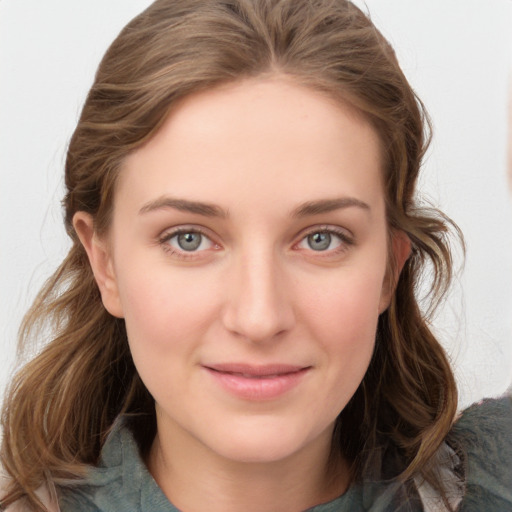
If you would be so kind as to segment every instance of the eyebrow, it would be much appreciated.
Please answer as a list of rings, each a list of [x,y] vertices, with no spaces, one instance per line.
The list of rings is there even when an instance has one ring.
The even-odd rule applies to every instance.
[[[171,208],[177,210],[209,217],[220,217],[224,218],[228,216],[227,212],[218,206],[213,204],[201,202],[175,198],[165,196],[156,199],[147,203],[139,210],[139,214],[143,214],[154,211]]]
[[[340,209],[352,207],[357,207],[370,213],[371,208],[368,204],[358,199],[351,197],[343,197],[341,198],[337,198],[320,200],[308,202],[298,206],[292,213],[292,217],[303,217],[328,213]]]
[[[171,208],[181,211],[208,217],[228,218],[228,212],[215,204],[163,196],[147,203],[139,210],[139,214],[143,214],[154,211]],[[358,199],[350,197],[344,197],[342,198],[326,199],[306,202],[300,205],[292,211],[292,217],[303,217],[317,215],[351,207],[356,207],[369,212],[371,207],[366,203]]]

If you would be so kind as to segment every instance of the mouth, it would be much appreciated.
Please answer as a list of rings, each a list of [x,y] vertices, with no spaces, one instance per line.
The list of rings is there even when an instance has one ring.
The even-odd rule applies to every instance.
[[[259,365],[252,365],[240,363],[226,363],[206,366],[206,368],[215,372],[224,373],[241,376],[247,378],[268,378],[297,373],[308,369],[311,367],[306,367],[283,364]]]
[[[205,365],[203,367],[211,377],[223,390],[236,397],[244,400],[255,401],[272,400],[287,394],[299,385],[307,373],[311,370],[312,366],[300,366],[284,364],[252,365],[241,363],[222,363],[224,364]]]

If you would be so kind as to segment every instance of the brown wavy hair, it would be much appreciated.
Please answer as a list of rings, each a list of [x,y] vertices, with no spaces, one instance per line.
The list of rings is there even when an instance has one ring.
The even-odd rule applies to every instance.
[[[104,308],[84,249],[71,224],[76,211],[91,213],[97,233],[105,233],[109,227],[117,178],[126,157],[156,133],[177,100],[187,95],[244,78],[281,74],[300,84],[354,105],[372,124],[380,136],[384,157],[384,178],[389,231],[398,230],[409,236],[413,250],[399,277],[390,307],[379,318],[375,351],[364,380],[337,420],[332,446],[332,455],[341,454],[353,463],[354,480],[362,481],[370,475],[406,482],[419,475],[444,496],[443,483],[436,477],[434,455],[449,432],[457,407],[456,385],[447,357],[429,327],[428,315],[418,306],[417,289],[424,275],[431,278],[429,299],[434,306],[445,292],[452,275],[452,261],[448,237],[451,221],[436,210],[418,206],[415,189],[421,162],[429,141],[430,125],[426,112],[402,72],[392,48],[365,14],[347,0],[158,0],[123,29],[102,60],[68,148],[65,170],[65,226],[73,244],[65,260],[43,288],[25,318],[20,331],[21,350],[50,332],[50,341],[44,344],[38,355],[15,375],[5,401],[2,418],[4,432],[1,459],[11,481],[2,503],[4,507],[22,498],[35,510],[46,510],[34,492],[40,485],[64,486],[84,476],[88,466],[96,464],[106,435],[119,414],[134,416],[133,432],[143,451],[150,446],[156,430],[154,402],[138,376],[130,354],[123,320],[112,317]],[[385,471],[380,465],[384,452],[391,452],[396,463]]]

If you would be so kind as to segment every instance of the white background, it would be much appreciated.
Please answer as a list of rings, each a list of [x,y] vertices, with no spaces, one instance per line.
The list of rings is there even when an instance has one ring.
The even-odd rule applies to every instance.
[[[465,234],[468,248],[465,271],[456,281],[453,293],[436,320],[435,328],[453,360],[461,392],[462,405],[504,391],[512,377],[512,210],[506,170],[507,117],[506,112],[509,72],[512,68],[512,0],[367,0],[366,4],[375,23],[391,41],[412,84],[426,104],[434,121],[435,139],[425,165],[421,190],[458,222]],[[0,0],[0,391],[13,371],[16,331],[23,314],[45,278],[49,276],[65,254],[67,243],[61,219],[62,176],[65,150],[96,67],[106,47],[129,19],[151,3],[146,0]]]

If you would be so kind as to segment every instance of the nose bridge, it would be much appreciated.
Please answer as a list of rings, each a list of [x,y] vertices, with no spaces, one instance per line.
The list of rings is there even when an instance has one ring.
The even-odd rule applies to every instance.
[[[253,342],[259,342],[272,339],[277,335],[290,329],[294,321],[291,300],[282,263],[271,247],[261,247],[241,251],[236,258],[230,277],[231,291],[226,307],[225,318],[226,327],[231,331]]]

